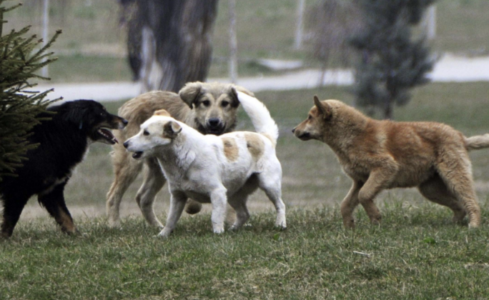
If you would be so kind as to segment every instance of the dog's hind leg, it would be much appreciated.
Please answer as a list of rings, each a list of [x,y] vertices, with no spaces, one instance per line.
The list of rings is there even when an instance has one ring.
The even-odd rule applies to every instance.
[[[62,231],[68,233],[75,233],[76,229],[72,219],[71,215],[66,206],[64,196],[63,194],[66,183],[67,182],[54,186],[53,190],[48,193],[44,194],[39,194],[38,198],[39,202],[43,205],[60,226]]]
[[[120,227],[120,205],[123,196],[127,189],[136,178],[142,167],[142,163],[131,158],[128,153],[122,153],[118,150],[115,150],[113,159],[114,175],[114,180],[107,194],[106,208],[108,216],[108,223],[110,227]]]
[[[447,186],[449,191],[454,195],[463,206],[469,218],[469,227],[474,228],[479,227],[481,220],[481,213],[476,194],[474,190],[471,168],[471,164],[468,155],[464,149],[455,149],[452,151],[448,150],[441,154],[441,157],[436,167],[439,175]]]
[[[3,220],[1,228],[1,235],[3,238],[7,238],[11,236],[16,225],[18,221],[22,211],[29,198],[29,195],[20,195],[18,194],[14,195],[10,195],[4,194],[3,197],[4,206],[3,213]]]
[[[276,218],[275,226],[285,229],[287,227],[286,222],[286,207],[281,197],[281,170],[277,171],[270,171],[274,169],[270,167],[267,170],[257,175],[259,181],[258,183],[260,188],[264,191],[269,199],[273,204],[276,210],[277,215]]]
[[[166,181],[156,158],[148,159],[145,161],[144,176],[143,184],[138,191],[136,198],[138,204],[144,217],[149,224],[153,226],[163,228],[163,226],[156,216],[154,212],[153,205],[156,195],[162,188]]]
[[[354,228],[355,226],[353,215],[354,210],[359,203],[358,196],[359,191],[362,186],[362,184],[354,180],[352,185],[348,193],[342,201],[340,210],[343,219],[343,223],[345,228]]]
[[[250,216],[246,203],[247,202],[248,194],[246,193],[241,192],[237,192],[237,193],[228,199],[228,201],[231,206],[236,212],[236,219],[234,223],[231,228],[231,230],[235,230],[238,229],[244,225],[249,218]]]
[[[449,207],[454,213],[453,220],[456,223],[461,223],[465,216],[466,212],[464,208],[454,195],[448,189],[446,185],[438,175],[421,184],[418,188],[421,194],[429,200],[436,203]]]

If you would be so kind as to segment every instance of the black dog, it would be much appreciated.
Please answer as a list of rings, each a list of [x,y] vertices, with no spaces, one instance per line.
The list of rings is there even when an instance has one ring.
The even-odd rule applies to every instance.
[[[4,202],[3,220],[1,231],[1,236],[10,237],[25,205],[31,196],[37,194],[39,203],[45,208],[61,227],[62,231],[72,233],[76,231],[72,218],[66,206],[63,191],[76,165],[82,161],[89,145],[93,142],[101,142],[112,144],[117,142],[109,129],[121,129],[126,125],[127,121],[120,117],[108,113],[100,103],[92,100],[76,100],[48,108],[54,114],[44,113],[39,116],[52,119],[44,121],[34,127],[28,139],[32,143],[39,143],[38,147],[27,152],[27,161],[15,171],[18,177],[5,177],[0,184],[0,196]]]

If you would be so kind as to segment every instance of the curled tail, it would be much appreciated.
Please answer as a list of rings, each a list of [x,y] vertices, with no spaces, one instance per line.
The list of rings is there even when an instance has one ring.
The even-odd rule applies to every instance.
[[[479,135],[466,138],[465,139],[466,146],[467,150],[474,150],[486,148],[489,148],[489,134],[485,134],[483,135]]]
[[[272,118],[268,110],[265,105],[256,98],[247,94],[237,91],[238,100],[239,100],[243,108],[250,118],[257,132],[265,135],[272,140],[274,144],[278,138],[279,134],[278,126]]]

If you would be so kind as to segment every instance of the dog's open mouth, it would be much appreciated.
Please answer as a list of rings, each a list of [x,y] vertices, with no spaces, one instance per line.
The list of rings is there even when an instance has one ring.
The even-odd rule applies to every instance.
[[[143,152],[141,151],[137,151],[139,152],[134,152],[132,156],[135,160],[136,159],[141,158],[141,157],[143,154]]]
[[[226,130],[226,128],[225,124],[221,123],[217,124],[215,124],[213,125],[207,124],[206,126],[200,125],[198,127],[198,131],[202,133],[203,134],[208,134],[219,135],[223,134]]]
[[[113,144],[118,143],[118,140],[115,138],[110,129],[103,127],[101,127],[96,131],[100,138],[101,138],[110,144]]]
[[[298,136],[297,137],[302,140],[307,140],[311,139],[311,137],[310,133],[306,132],[303,133]]]
[[[220,130],[207,130],[207,133],[206,134],[218,135],[222,134],[222,131]]]
[[[207,127],[203,127],[202,125],[200,132],[204,133],[205,134],[221,135],[222,134],[225,132],[225,126]]]

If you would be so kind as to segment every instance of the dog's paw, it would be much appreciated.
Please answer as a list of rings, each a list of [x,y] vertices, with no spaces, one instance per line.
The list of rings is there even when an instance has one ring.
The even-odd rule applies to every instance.
[[[108,223],[108,227],[111,228],[121,228],[121,224],[119,220],[110,220],[109,218]]]
[[[159,238],[168,238],[171,233],[171,230],[168,230],[166,226],[165,229],[164,227],[162,231],[161,229],[161,232],[156,236]]]
[[[224,227],[222,226],[217,226],[213,228],[213,232],[216,234],[220,234],[224,233]]]
[[[286,227],[286,221],[285,216],[281,215],[280,214],[277,218],[275,225],[277,227],[281,229],[286,229],[287,225]]]
[[[287,227],[285,223],[281,223],[283,224],[275,224],[275,227],[281,230],[286,230],[287,228]]]
[[[191,199],[189,199],[186,205],[185,209],[186,213],[191,214],[196,214],[200,212],[202,208],[202,204]]]

